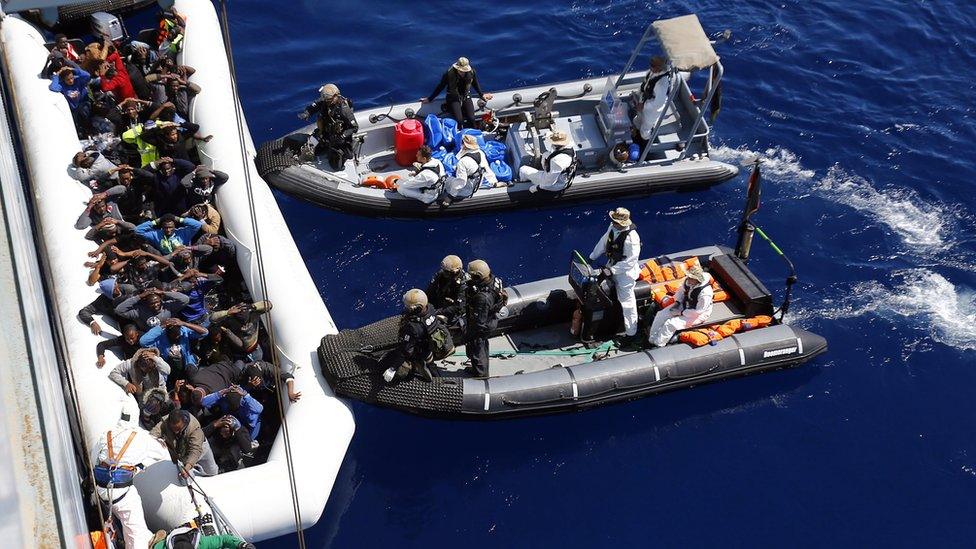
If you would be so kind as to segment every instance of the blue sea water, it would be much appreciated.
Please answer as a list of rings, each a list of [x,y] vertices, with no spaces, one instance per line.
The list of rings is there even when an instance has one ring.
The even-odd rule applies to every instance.
[[[830,353],[800,368],[716,384],[580,413],[490,423],[434,421],[353,402],[358,428],[322,520],[305,534],[311,547],[744,546],[972,546],[976,537],[976,301],[976,261],[973,98],[976,79],[976,4],[966,1],[734,1],[460,2],[414,3],[371,0],[275,3],[251,1],[232,2],[231,23],[244,107],[256,143],[272,139],[299,125],[295,114],[323,82],[334,81],[362,109],[429,94],[441,72],[459,55],[470,56],[487,91],[610,73],[620,68],[649,20],[697,12],[708,32],[731,29],[733,39],[717,48],[727,69],[724,106],[716,126],[713,156],[735,162],[757,153],[765,157],[765,197],[758,221],[795,262],[800,276],[791,321],[828,338]],[[572,248],[589,249],[607,225],[606,210],[619,204],[632,209],[648,253],[732,241],[745,186],[745,176],[707,191],[434,221],[378,220],[323,210],[279,194],[279,202],[316,283],[340,328],[355,327],[395,313],[402,291],[425,283],[444,254],[485,258],[506,282],[517,283],[562,273]],[[757,241],[752,265],[772,288],[780,289],[784,269],[772,252]],[[294,536],[266,544],[292,548]]]

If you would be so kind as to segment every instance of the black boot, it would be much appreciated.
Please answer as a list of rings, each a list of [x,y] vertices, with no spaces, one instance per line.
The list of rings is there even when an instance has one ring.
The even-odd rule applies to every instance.
[[[636,334],[632,336],[624,336],[618,339],[617,342],[618,349],[625,352],[633,352],[641,350],[642,346],[641,336]]]

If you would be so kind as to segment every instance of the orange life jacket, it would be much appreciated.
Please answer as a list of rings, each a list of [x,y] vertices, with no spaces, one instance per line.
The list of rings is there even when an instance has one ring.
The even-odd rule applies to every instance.
[[[719,326],[704,327],[682,332],[678,335],[678,340],[691,346],[696,348],[708,344],[715,344],[722,339],[736,333],[769,326],[772,322],[772,317],[765,315],[761,315],[745,319],[737,319],[731,320]]]

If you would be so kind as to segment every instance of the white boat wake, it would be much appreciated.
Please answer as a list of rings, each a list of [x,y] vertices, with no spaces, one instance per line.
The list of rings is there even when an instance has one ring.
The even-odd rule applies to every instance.
[[[834,165],[822,177],[814,170],[804,167],[796,153],[781,147],[769,148],[762,152],[723,146],[712,149],[712,157],[731,163],[746,161],[758,155],[763,161],[763,177],[779,182],[804,185],[803,191],[830,202],[851,208],[898,237],[904,254],[918,257],[927,263],[969,270],[974,261],[958,249],[960,229],[971,225],[968,214],[960,213],[960,207],[924,200],[912,189],[893,187],[878,189],[868,180]],[[840,281],[834,288],[820,294],[854,296],[853,305],[838,305],[835,298],[825,299],[811,307],[802,305],[791,312],[791,322],[804,327],[816,319],[837,320],[871,314],[895,323],[904,324],[906,319],[913,320],[933,341],[962,350],[976,350],[976,293],[970,289],[956,286],[941,274],[924,267],[891,271],[888,280],[849,283]]]
[[[802,165],[798,156],[790,150],[780,147],[769,148],[762,152],[753,151],[743,147],[735,148],[721,146],[713,149],[711,155],[716,159],[731,163],[746,161],[758,155],[763,161],[763,174],[768,178],[779,181],[805,184],[804,190],[831,202],[852,208],[899,237],[909,253],[920,252],[925,255],[946,251],[955,243],[950,235],[957,224],[957,207],[924,200],[912,189],[891,187],[880,190],[864,178],[850,173],[836,165],[828,169],[825,175],[818,177],[817,172]]]

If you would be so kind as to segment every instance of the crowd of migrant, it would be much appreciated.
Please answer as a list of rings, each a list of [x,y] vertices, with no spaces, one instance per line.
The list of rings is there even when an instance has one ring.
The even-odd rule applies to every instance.
[[[93,193],[74,224],[92,243],[88,281],[98,295],[76,315],[94,334],[106,337],[96,347],[95,368],[111,367],[110,379],[139,403],[141,426],[165,444],[182,477],[194,474],[207,476],[244,467],[269,446],[277,430],[279,389],[274,365],[263,359],[270,357],[260,317],[273,307],[269,301],[253,301],[239,271],[234,243],[223,235],[214,191],[228,180],[227,174],[201,165],[195,144],[208,140],[189,119],[189,107],[195,95],[207,92],[189,81],[195,69],[175,62],[185,22],[177,12],[163,11],[156,43],[95,41],[79,50],[64,35],[58,35],[44,70],[52,91],[62,94],[70,107],[82,147],[66,171]],[[281,374],[291,401],[301,398],[289,373]]]

